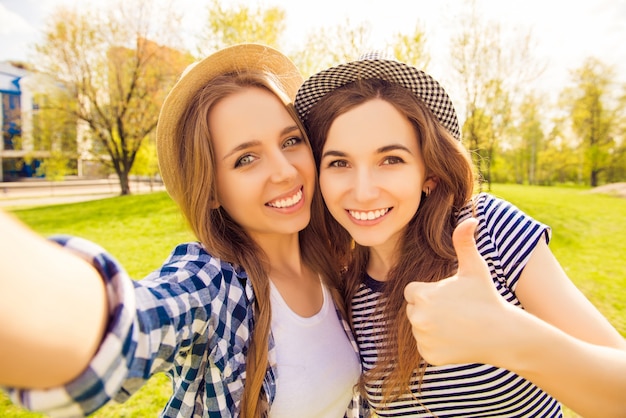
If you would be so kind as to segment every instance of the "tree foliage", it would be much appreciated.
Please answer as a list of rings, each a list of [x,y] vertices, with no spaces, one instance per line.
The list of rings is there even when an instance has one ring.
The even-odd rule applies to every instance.
[[[204,57],[222,48],[240,43],[249,42],[260,43],[280,49],[280,38],[285,29],[285,11],[278,7],[272,7],[265,9],[259,8],[252,8],[243,4],[233,5],[225,8],[219,0],[211,0],[207,7],[208,17],[206,26],[198,39],[198,50],[200,57]]]
[[[519,161],[517,183],[538,184],[539,156],[545,141],[544,132],[542,126],[542,121],[539,98],[532,94],[530,94],[525,97],[520,106],[519,111],[519,121],[518,132],[520,140],[518,149]]]
[[[520,88],[541,73],[540,66],[531,56],[533,41],[531,31],[521,36],[517,35],[510,39],[504,35],[499,24],[483,20],[473,1],[469,11],[461,16],[460,31],[452,40],[451,54],[452,66],[456,73],[464,101],[461,106],[465,111],[463,133],[466,143],[472,154],[480,176],[489,183],[492,175],[492,164],[499,149],[509,147],[514,132],[511,131],[517,97],[520,97]]]
[[[145,141],[139,149],[136,155],[135,161],[132,168],[131,173],[148,179],[152,190],[154,178],[159,174],[159,169],[156,148],[156,142],[150,138],[146,141]]]
[[[609,171],[623,156],[623,149],[616,140],[623,122],[620,121],[621,105],[615,95],[615,88],[613,84],[613,70],[596,59],[590,58],[585,61],[581,67],[572,73],[574,86],[564,91],[564,99],[569,111],[572,129],[578,140],[583,163],[582,170],[592,188],[600,184],[602,174],[606,178]]]
[[[417,25],[410,34],[404,34],[400,32],[395,33],[392,39],[392,48],[395,58],[402,62],[412,65],[421,70],[427,71],[431,60],[431,58],[427,50],[427,38],[424,30],[421,26]]]
[[[331,26],[322,26],[308,33],[304,44],[296,51],[290,54],[291,58],[301,71],[305,78],[331,66],[357,59],[366,49],[371,37],[371,29],[368,24],[362,23],[355,25],[347,19],[343,24]]]
[[[542,75],[543,67],[533,55],[535,42],[530,31],[502,27],[496,22],[484,20],[474,1],[469,1],[469,8],[454,18],[457,31],[450,40],[449,62],[442,62],[454,75],[444,87],[450,92],[460,92],[460,101],[454,105],[458,109],[465,144],[471,153],[479,175],[488,182],[501,181],[535,184],[552,184],[561,182],[586,183],[591,185],[626,180],[626,86],[616,87],[614,72],[599,61],[590,59],[572,73],[572,86],[564,90],[556,105],[533,90],[531,83]],[[181,72],[194,59],[181,45],[178,14],[169,9],[172,0],[126,0],[112,5],[105,11],[81,13],[68,9],[59,9],[49,18],[44,40],[37,46],[39,70],[56,78],[71,99],[54,101],[57,110],[69,114],[65,121],[78,120],[75,130],[79,138],[75,153],[97,158],[119,176],[123,192],[128,193],[128,175],[136,163],[133,173],[152,176],[155,170],[154,131],[163,99]],[[242,0],[238,3],[209,0],[206,23],[196,34],[196,52],[201,58],[223,47],[243,42],[256,42],[276,47],[291,57],[305,77],[328,67],[355,59],[373,47],[371,23],[346,20],[341,24],[318,27],[308,33],[303,43],[287,51],[285,42],[286,12],[278,7],[249,7]],[[426,33],[419,24],[409,33],[394,33],[384,48],[398,59],[427,71],[431,63]],[[40,128],[40,142],[53,143]],[[58,130],[48,123],[48,133]],[[47,114],[54,114],[51,106]]]

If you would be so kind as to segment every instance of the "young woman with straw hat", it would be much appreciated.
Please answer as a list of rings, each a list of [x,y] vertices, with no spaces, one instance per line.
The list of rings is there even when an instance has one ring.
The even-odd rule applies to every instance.
[[[316,173],[310,147],[293,110],[292,100],[302,80],[297,68],[282,53],[262,45],[244,44],[218,51],[186,71],[167,97],[158,120],[157,148],[161,173],[168,192],[180,208],[199,241],[178,245],[163,265],[143,280],[133,282],[111,256],[94,244],[77,238],[57,237],[55,245],[39,237],[4,214],[0,214],[2,278],[0,384],[6,386],[16,404],[56,416],[89,415],[110,400],[124,401],[156,372],[166,372],[172,380],[173,394],[161,415],[169,417],[264,417],[342,417],[347,410],[360,369],[357,351],[343,315],[345,310],[339,295],[338,266],[328,249],[329,237],[314,215],[321,213],[323,204],[316,190]]]

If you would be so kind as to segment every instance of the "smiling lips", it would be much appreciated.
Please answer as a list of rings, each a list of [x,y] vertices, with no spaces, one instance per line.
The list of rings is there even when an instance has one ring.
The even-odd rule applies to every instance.
[[[349,215],[357,220],[363,220],[361,221],[370,220],[375,220],[384,216],[389,212],[390,208],[383,209],[379,209],[371,211],[364,211],[348,210]]]
[[[302,200],[303,196],[302,187],[292,196],[285,198],[278,199],[274,201],[269,202],[265,205],[272,207],[277,208],[288,208],[294,206]]]
[[[371,211],[364,211],[348,210],[349,215],[357,220],[375,220],[382,217],[387,214],[390,210],[390,208],[384,208]],[[283,198],[267,203],[267,206],[278,208],[288,208],[294,206],[302,200],[303,194],[302,189],[300,189],[292,196],[287,198]]]

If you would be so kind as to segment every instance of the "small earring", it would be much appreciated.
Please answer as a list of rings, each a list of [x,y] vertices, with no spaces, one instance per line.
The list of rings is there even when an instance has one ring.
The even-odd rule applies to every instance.
[[[426,197],[429,197],[430,193],[430,189],[427,185],[426,191],[425,193]]]

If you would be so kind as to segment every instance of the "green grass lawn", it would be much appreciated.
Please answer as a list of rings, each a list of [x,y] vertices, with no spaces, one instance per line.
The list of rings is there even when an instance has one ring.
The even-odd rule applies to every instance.
[[[571,188],[494,185],[490,192],[512,202],[530,215],[552,227],[552,240],[550,246],[570,277],[622,334],[626,337],[626,222],[626,199],[594,194],[583,189]],[[78,235],[97,242],[113,254],[125,267],[132,277],[140,278],[159,266],[176,244],[193,239],[176,207],[164,192],[143,195],[119,197],[75,204],[19,209],[11,211],[43,236],[59,233]],[[100,418],[156,416],[167,400],[171,391],[168,379],[162,375],[157,375],[124,405],[108,405],[91,416]],[[34,418],[42,415],[23,411],[11,404],[4,395],[0,394],[0,415],[4,418]],[[566,411],[566,417],[577,417],[572,412]]]
[[[569,277],[626,338],[626,199],[591,193],[586,189],[547,187],[537,187],[510,185],[494,185],[492,189],[493,194],[511,201],[528,214],[550,226],[552,230],[551,248]]]

